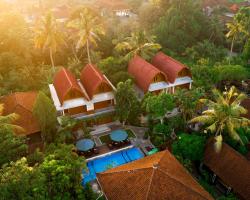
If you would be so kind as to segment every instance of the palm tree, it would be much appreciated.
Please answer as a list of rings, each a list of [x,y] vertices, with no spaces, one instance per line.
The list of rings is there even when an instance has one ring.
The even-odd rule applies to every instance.
[[[229,30],[229,31],[226,35],[227,38],[231,38],[232,39],[231,44],[231,46],[230,51],[232,56],[233,51],[234,43],[237,38],[238,38],[240,33],[244,32],[244,28],[241,24],[234,20],[235,21],[226,24],[226,25]]]
[[[12,124],[17,120],[18,120],[19,117],[20,116],[14,113],[8,114],[10,115],[3,116],[4,104],[0,104],[0,128],[5,128],[21,132],[25,131],[24,130],[22,127]]]
[[[202,113],[202,116],[195,117],[191,122],[199,122],[203,123],[207,126],[206,130],[208,130],[214,133],[216,142],[215,143],[216,151],[220,151],[222,144],[222,134],[228,133],[230,137],[239,142],[243,144],[242,140],[236,131],[236,127],[237,128],[250,125],[250,120],[240,116],[243,114],[247,114],[247,110],[240,105],[243,100],[248,97],[242,93],[238,94],[234,86],[227,91],[222,94],[217,89],[213,89],[214,101],[206,99],[199,100],[203,103],[207,103],[208,109]]]
[[[141,31],[133,33],[132,33],[130,37],[125,38],[123,42],[117,44],[115,48],[116,48],[117,51],[122,52],[128,52],[125,57],[128,61],[136,55],[139,55],[143,57],[144,59],[149,60],[153,55],[153,54],[161,48],[160,44],[154,42],[155,38],[154,36],[149,36],[144,32],[146,31]]]
[[[51,12],[49,12],[40,22],[40,26],[36,27],[35,32],[35,36],[34,40],[35,44],[35,47],[42,49],[44,51],[47,49],[49,49],[50,58],[52,67],[53,67],[53,71],[55,72],[55,67],[54,62],[53,53],[57,52],[58,46],[64,43],[64,38],[62,33],[59,29],[56,20]]]
[[[77,30],[77,35],[76,33],[77,40],[76,49],[78,50],[85,46],[86,46],[87,50],[88,62],[91,63],[90,52],[90,46],[91,44],[97,46],[97,40],[100,40],[100,35],[104,35],[105,34],[104,29],[102,25],[98,16],[94,15],[93,11],[91,9],[87,8],[83,8],[80,12],[77,18],[76,18],[72,20],[68,23],[68,27]]]

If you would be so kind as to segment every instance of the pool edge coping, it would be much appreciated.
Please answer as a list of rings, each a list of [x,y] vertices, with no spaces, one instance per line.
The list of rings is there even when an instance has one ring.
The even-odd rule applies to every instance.
[[[117,150],[111,151],[110,152],[99,155],[96,156],[88,159],[86,159],[86,163],[87,162],[91,161],[95,159],[104,157],[108,155],[110,155],[114,153],[122,151],[128,149],[135,147],[134,145],[130,145],[130,146],[125,147]]]

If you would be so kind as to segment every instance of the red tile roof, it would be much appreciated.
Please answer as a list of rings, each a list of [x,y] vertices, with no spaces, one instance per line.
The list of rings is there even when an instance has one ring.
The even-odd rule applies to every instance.
[[[92,98],[99,86],[104,83],[105,84],[106,84],[110,87],[111,87],[110,85],[104,76],[96,66],[92,64],[87,64],[83,69],[81,72],[81,76],[80,78],[83,85],[85,89],[88,94],[89,97]]]
[[[165,73],[166,77],[169,82],[174,83],[176,78],[177,78],[179,73],[183,70],[188,70],[189,77],[190,75],[191,77],[191,73],[189,70],[185,65],[170,57],[161,52],[160,52],[156,54],[152,61],[152,64],[164,73]]]
[[[6,96],[2,97],[0,101],[0,102],[4,104],[4,108],[3,115],[9,115],[7,114],[15,113],[19,115],[21,117],[14,123],[19,126],[20,126],[25,129],[25,135],[30,135],[34,133],[40,132],[40,129],[39,124],[37,120],[33,115],[33,107],[35,103],[37,95],[37,92],[19,92]],[[18,134],[24,134],[22,133],[15,133]]]
[[[153,80],[156,75],[161,74],[165,75],[162,72],[152,65],[139,56],[135,56],[129,63],[128,70],[129,74],[131,74],[135,79],[137,85],[145,92],[147,92],[149,87]]]
[[[63,68],[58,72],[57,72],[54,78],[54,86],[56,90],[58,96],[61,103],[62,105],[63,103],[65,98],[69,91],[74,90],[80,93],[84,97],[88,99],[81,89],[78,83],[76,78],[75,77],[71,72],[64,68]]]
[[[213,199],[196,181],[178,161],[174,157],[169,151],[164,151],[153,155],[109,170],[103,173],[97,174],[98,180],[108,200],[148,200],[146,199],[155,200],[209,200]]]
[[[221,152],[217,153],[216,153],[214,149],[213,140],[210,140],[206,147],[204,160],[204,164],[210,168],[225,184],[233,188],[233,190],[245,199],[248,200],[250,199],[250,161],[248,161],[248,160],[225,143],[223,144]]]

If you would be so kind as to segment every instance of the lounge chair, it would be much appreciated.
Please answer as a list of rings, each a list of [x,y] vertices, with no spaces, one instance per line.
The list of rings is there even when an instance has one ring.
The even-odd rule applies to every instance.
[[[109,142],[108,147],[110,150],[114,149],[114,146],[110,143]]]
[[[94,154],[99,154],[99,150],[96,148],[93,149]]]

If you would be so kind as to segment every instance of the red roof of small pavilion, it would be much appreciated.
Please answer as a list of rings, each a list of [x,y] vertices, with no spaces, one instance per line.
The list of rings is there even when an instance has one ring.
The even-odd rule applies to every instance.
[[[204,164],[210,168],[226,185],[232,187],[234,191],[246,200],[250,199],[250,162],[243,156],[228,145],[223,142],[222,148],[220,152],[215,152],[214,144],[214,140],[212,138],[208,143],[205,150],[204,159]]]
[[[147,92],[149,87],[152,82],[154,77],[159,74],[165,75],[161,72],[161,71],[145,60],[139,56],[135,56],[129,63],[128,70],[129,74],[130,74],[135,78],[136,82],[137,85],[145,92]]]
[[[99,181],[102,189],[109,200],[184,200],[212,200],[213,198],[199,184],[176,159],[169,151],[163,151],[141,159],[106,171],[97,175]]]
[[[68,93],[69,91],[74,90],[75,90],[81,94],[87,99],[88,99],[81,89],[78,83],[76,78],[75,77],[71,72],[64,68],[63,68],[58,72],[57,72],[54,78],[54,86],[56,90],[58,96],[61,103],[63,103],[65,97]]]
[[[18,120],[14,122],[14,124],[22,127],[25,131],[26,132],[22,133],[16,132],[17,135],[20,134],[30,135],[35,133],[40,132],[40,128],[39,124],[37,120],[33,114],[33,107],[35,103],[37,96],[37,92],[33,91],[29,91],[31,92],[18,92],[2,97],[0,101],[4,106],[3,115],[9,115],[7,114],[15,113],[19,115],[19,119]]]
[[[160,70],[166,75],[166,78],[169,82],[174,83],[176,78],[178,77],[179,72],[180,72],[185,69],[188,70],[190,70],[183,64],[176,60],[168,56],[161,52],[160,52],[156,54],[152,61],[152,64]],[[189,75],[191,76],[191,72],[189,71]]]
[[[83,85],[85,89],[88,94],[88,95],[91,99],[94,95],[98,87],[103,83],[108,85],[111,87],[107,80],[104,76],[96,66],[92,64],[87,64],[83,69],[81,72],[81,76],[80,78]]]

